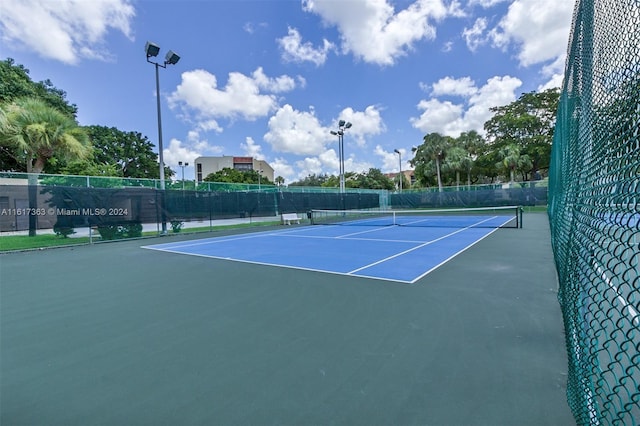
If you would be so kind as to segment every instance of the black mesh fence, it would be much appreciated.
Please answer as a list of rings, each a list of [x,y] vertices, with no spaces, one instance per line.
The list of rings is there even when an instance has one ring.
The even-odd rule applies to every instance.
[[[399,209],[436,208],[475,207],[520,206],[545,206],[547,202],[547,187],[537,185],[534,183],[525,183],[516,187],[502,188],[493,188],[472,190],[413,192],[394,193],[390,195],[390,201],[392,208]]]
[[[376,193],[309,193],[278,191],[263,192],[253,191],[221,191],[211,192],[201,191],[159,190],[143,187],[97,188],[24,184],[26,185],[3,185],[0,195],[0,231],[19,231],[31,229],[71,229],[81,227],[97,227],[99,231],[120,229],[122,236],[138,236],[142,224],[156,224],[174,221],[201,221],[236,218],[268,217],[273,216],[275,221],[280,213],[302,213],[304,218],[307,211],[313,209],[370,209],[380,207],[380,196]]]

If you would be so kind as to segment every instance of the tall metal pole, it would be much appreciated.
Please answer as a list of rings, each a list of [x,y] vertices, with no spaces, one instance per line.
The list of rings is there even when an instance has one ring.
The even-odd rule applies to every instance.
[[[345,174],[344,161],[344,131],[339,131],[339,145],[340,167],[340,192],[343,193],[345,192],[345,179],[344,172]]]
[[[160,189],[165,190],[165,178],[163,156],[163,143],[162,132],[161,109],[160,91],[159,82],[159,65],[155,62],[156,91],[157,99],[157,115],[158,133],[159,161]]]
[[[403,182],[402,167],[401,154],[398,150],[399,158],[399,176],[400,182],[399,187],[401,193],[402,191]]]
[[[399,190],[401,193],[402,189],[402,184],[403,180],[402,169],[401,152],[398,149],[394,149],[394,152],[398,154],[399,156],[399,176],[398,174],[399,182]]]
[[[162,125],[161,118],[161,103],[160,98],[159,75],[159,67],[158,63],[154,63],[155,67],[156,86],[157,104],[158,141],[159,159],[160,190],[162,191],[162,198],[161,226],[162,226],[161,230],[162,234],[167,234],[167,228],[165,210],[164,201],[165,197],[164,193],[165,189],[165,179],[163,155]]]

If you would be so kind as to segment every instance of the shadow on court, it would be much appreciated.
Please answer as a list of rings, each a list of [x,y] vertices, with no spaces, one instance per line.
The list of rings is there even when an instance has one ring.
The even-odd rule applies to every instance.
[[[574,425],[565,397],[566,357],[547,219],[545,214],[525,214],[524,229],[501,229],[413,285],[158,252],[139,248],[150,241],[132,241],[0,255],[1,372],[0,425],[63,425],[198,425]],[[221,232],[172,238],[199,238],[225,234]]]

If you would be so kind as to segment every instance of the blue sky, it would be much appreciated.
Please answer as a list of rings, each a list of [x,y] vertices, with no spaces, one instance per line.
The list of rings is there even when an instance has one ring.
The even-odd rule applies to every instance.
[[[161,46],[160,59],[171,49],[181,56],[179,63],[159,70],[165,163],[180,175],[178,161],[191,163],[197,156],[250,155],[269,162],[286,184],[319,173],[339,174],[338,138],[330,134],[340,118],[354,123],[345,136],[345,171],[362,172],[374,167],[390,173],[398,170],[397,148],[402,154],[403,169],[410,168],[411,148],[420,144],[424,135],[433,132],[454,136],[473,129],[483,133],[483,123],[491,117],[489,108],[510,103],[523,93],[561,86],[574,2],[561,0],[205,0],[17,0],[0,2],[0,57],[9,57],[28,68],[33,81],[50,79],[56,87],[66,91],[68,100],[78,106],[79,124],[113,126],[123,131],[139,131],[155,144],[158,140],[154,67],[146,62],[144,47],[148,40]],[[193,167],[185,168],[185,178],[193,179]]]

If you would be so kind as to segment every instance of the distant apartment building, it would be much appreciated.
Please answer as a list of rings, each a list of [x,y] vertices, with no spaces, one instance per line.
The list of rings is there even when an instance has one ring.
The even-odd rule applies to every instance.
[[[209,174],[217,172],[225,168],[235,169],[241,171],[254,170],[261,174],[261,176],[266,177],[269,181],[274,182],[274,169],[266,162],[262,160],[258,160],[252,157],[225,156],[219,157],[199,157],[194,160],[196,178],[197,182],[202,182]]]
[[[405,182],[409,181],[408,182],[412,185],[415,184],[416,180],[415,174],[414,170],[403,170],[402,172],[405,178]],[[392,180],[396,179],[398,173],[386,173],[385,176]]]

